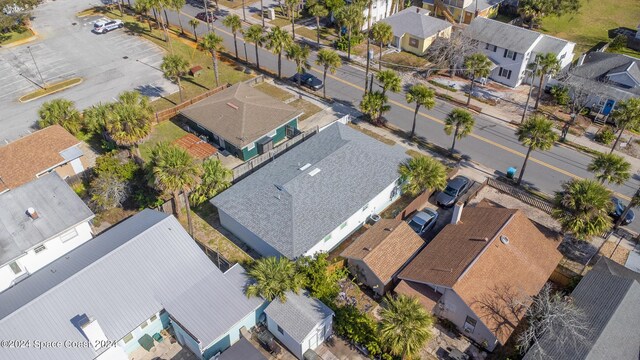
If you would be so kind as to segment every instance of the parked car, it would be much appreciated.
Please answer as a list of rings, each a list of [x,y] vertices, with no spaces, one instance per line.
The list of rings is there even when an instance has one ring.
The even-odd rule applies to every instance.
[[[408,225],[419,235],[423,235],[424,234],[435,226],[438,216],[437,212],[426,207],[424,210],[418,212],[408,221]]]
[[[118,19],[114,20],[107,20],[103,19],[98,21],[94,23],[94,27],[92,31],[99,34],[104,34],[110,31],[120,28],[122,28],[124,25],[122,21]]]
[[[462,176],[458,176],[453,179],[449,181],[445,189],[439,193],[437,195],[435,200],[437,204],[444,207],[448,207],[452,206],[457,202],[458,198],[466,193],[472,184],[471,180],[466,177]]]
[[[614,206],[613,210],[609,215],[617,222],[620,218],[626,207],[626,204],[622,203],[622,201],[616,197],[612,197],[612,202]],[[635,213],[630,209],[626,215],[625,219],[620,223],[623,225],[629,225],[634,221],[635,217]]]
[[[207,12],[201,12],[196,15],[196,19],[206,22],[212,23],[216,21],[217,19],[218,18],[214,15],[213,11],[209,11]]]
[[[301,85],[305,86],[313,90],[318,90],[322,89],[323,85],[324,85],[322,81],[313,75],[309,73],[305,73],[301,74],[297,73],[291,77],[290,80],[298,85],[298,77],[301,76],[300,81]]]

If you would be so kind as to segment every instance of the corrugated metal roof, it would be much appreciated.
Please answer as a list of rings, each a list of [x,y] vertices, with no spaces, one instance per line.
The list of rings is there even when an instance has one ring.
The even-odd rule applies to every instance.
[[[336,124],[328,127],[212,199],[212,203],[285,256],[292,258],[302,255],[328,234],[354,214],[398,178],[398,165],[408,157],[403,149],[398,145],[392,147],[342,124]],[[316,167],[322,171],[313,176],[308,173]],[[312,164],[307,169],[299,170],[306,164]]]
[[[276,299],[270,303],[265,310],[265,313],[271,318],[289,335],[300,344],[308,334],[321,322],[327,318],[334,315],[334,312],[318,299],[312,298],[307,291],[297,294],[290,292],[286,293],[287,301],[283,303]]]
[[[83,334],[71,323],[72,319],[85,315],[98,321],[108,339],[115,340],[120,339],[152,315],[164,308],[164,304],[183,302],[188,305],[194,285],[200,286],[201,297],[209,300],[205,307],[183,307],[180,319],[188,330],[194,329],[203,339],[217,338],[229,329],[227,324],[238,322],[250,313],[243,304],[248,299],[212,263],[185,231],[174,217],[151,210],[144,210],[50,264],[0,295],[0,339],[37,339],[45,341],[85,341]],[[25,360],[37,359],[60,360],[93,359],[100,353],[88,348],[69,347],[36,349],[32,348],[12,349],[0,346],[0,359]],[[206,329],[197,328],[191,320],[208,312],[214,313],[220,321],[210,323]]]
[[[0,194],[0,264],[4,264],[18,257],[28,250],[43,242],[60,234],[73,227],[94,217],[93,213],[60,176],[55,172],[43,176],[28,183]],[[27,208],[33,208],[39,216],[36,220],[32,219],[27,213]]]

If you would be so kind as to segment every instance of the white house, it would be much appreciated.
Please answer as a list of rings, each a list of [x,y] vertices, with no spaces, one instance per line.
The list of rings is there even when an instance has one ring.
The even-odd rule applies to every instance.
[[[0,261],[0,291],[4,290],[72,250],[92,238],[90,222],[94,215],[91,211],[69,186],[57,173],[53,172],[21,186],[6,191],[0,194]]]
[[[289,292],[285,303],[276,299],[269,304],[264,311],[266,318],[268,330],[281,342],[299,359],[315,357],[305,356],[306,352],[312,354],[314,350],[332,335],[332,324],[334,312],[318,299],[313,298],[306,292],[299,294]]]
[[[264,256],[284,256],[291,259],[333,249],[354,231],[363,225],[372,214],[378,214],[400,196],[401,189],[397,166],[408,157],[401,147],[387,145],[345,125],[338,123],[328,127],[236,184],[211,200],[218,210],[221,224],[248,245]]]
[[[477,16],[464,31],[465,36],[476,42],[479,50],[490,58],[494,65],[489,78],[495,81],[511,87],[516,87],[524,83],[530,84],[532,79],[527,71],[528,65],[534,63],[537,55],[549,53],[555,53],[560,62],[560,67],[563,69],[569,65],[573,59],[575,43],[505,23]],[[534,79],[534,83],[540,80]]]
[[[387,17],[392,14],[392,6],[394,2],[391,0],[372,0],[371,13],[371,26],[377,22]],[[365,7],[363,14],[365,21],[363,26],[363,30],[367,30],[369,25],[367,21],[369,13],[369,8]]]

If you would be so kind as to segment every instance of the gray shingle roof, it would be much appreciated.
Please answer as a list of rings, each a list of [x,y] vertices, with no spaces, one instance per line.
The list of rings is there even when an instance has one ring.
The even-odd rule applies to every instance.
[[[263,356],[261,352],[257,349],[245,338],[241,338],[240,340],[228,349],[221,353],[217,360],[267,360],[267,358]]]
[[[194,104],[179,112],[180,113],[205,128],[219,136],[239,149],[261,138],[270,132],[290,121],[301,114],[299,110],[276,99],[259,90],[255,89],[246,83],[239,83]]]
[[[582,65],[575,67],[570,70],[571,75],[588,81],[597,82],[594,87],[604,87],[608,88],[607,94],[616,99],[623,100],[635,96],[640,96],[640,86],[633,88],[623,88],[607,82],[606,75],[629,70],[629,74],[640,81],[640,59],[634,58],[626,55],[602,52],[589,52],[585,57]]]
[[[0,194],[0,266],[18,257],[28,250],[49,239],[54,237],[79,224],[90,220],[94,215],[91,211],[69,186],[56,172],[41,177],[21,186]],[[33,221],[26,213],[29,207],[34,208],[39,217]]]
[[[466,36],[478,41],[495,45],[499,47],[508,49],[523,54],[529,51],[535,45],[537,41],[543,34],[516,26],[482,17],[476,17],[465,30]]]
[[[448,22],[428,15],[430,11],[422,9],[415,6],[411,6],[380,21],[387,23],[392,26],[394,35],[398,37],[408,34],[421,39],[429,38],[435,35],[439,32],[453,26]]]
[[[408,157],[399,145],[392,147],[341,124],[334,124],[317,134],[212,199],[212,203],[285,256],[292,258],[302,255],[361,208],[398,178],[398,164]],[[321,170],[318,174],[310,177],[309,172],[316,168]],[[311,165],[303,171],[299,169],[307,164]]]
[[[272,301],[265,310],[265,313],[271,318],[289,335],[300,344],[308,334],[322,321],[328,317],[334,315],[333,311],[318,299],[312,298],[307,291],[297,294],[291,292],[287,293],[287,300],[284,304],[278,300]]]
[[[172,309],[177,310],[176,318],[206,346],[206,341],[219,337],[233,325],[249,314],[254,304],[215,267],[174,217],[150,210],[144,210],[50,264],[0,295],[0,339],[38,339],[48,341],[85,341],[84,335],[72,324],[71,319],[84,314],[97,320],[108,339],[117,341],[167,304],[182,303]],[[60,360],[93,359],[100,353],[87,348],[10,349],[1,347],[0,359],[25,360],[37,359]],[[210,320],[206,328],[196,321],[200,316]],[[198,294],[194,297],[194,287],[198,287]]]
[[[640,274],[632,271],[606,258],[601,258],[596,265],[580,282],[571,295],[576,306],[582,310],[586,318],[589,331],[586,341],[575,346],[568,344],[558,344],[550,339],[543,337],[541,344],[544,354],[537,350],[528,352],[523,359],[532,360],[541,358],[555,360],[579,360],[586,359],[593,360],[606,359],[637,360],[640,352],[640,280]]]
[[[533,50],[534,53],[541,54],[550,53],[559,54],[569,42],[569,41],[546,35],[542,35],[542,37],[536,45]]]

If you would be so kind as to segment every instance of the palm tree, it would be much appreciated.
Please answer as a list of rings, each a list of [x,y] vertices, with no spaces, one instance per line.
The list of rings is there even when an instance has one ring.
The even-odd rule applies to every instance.
[[[252,43],[254,43],[255,47],[256,61],[257,69],[260,70],[260,66],[258,50],[259,46],[262,46],[265,40],[265,37],[263,33],[263,28],[258,25],[252,25],[247,29],[245,31],[245,39]]]
[[[338,21],[340,25],[347,27],[348,54],[348,60],[351,60],[351,40],[353,28],[359,29],[361,27],[364,20],[361,5],[354,3],[349,4],[349,5],[341,7],[337,12],[335,16]]]
[[[444,132],[450,136],[453,132],[453,141],[451,151],[453,153],[455,149],[456,139],[461,139],[465,137],[471,133],[473,129],[475,122],[473,116],[467,111],[459,108],[455,108],[449,113],[445,119],[445,123]]]
[[[84,110],[82,115],[83,125],[86,130],[90,133],[99,134],[104,131],[105,123],[106,119],[109,117],[112,110],[113,104],[111,103],[99,103]]]
[[[105,122],[105,129],[111,140],[113,140],[117,145],[135,149],[136,153],[140,157],[138,146],[151,132],[151,120],[153,116],[153,111],[146,96],[141,95],[135,91],[125,91],[118,96],[118,101],[114,103],[108,117]]]
[[[522,123],[516,132],[518,139],[524,146],[528,147],[527,153],[517,182],[518,186],[521,183],[530,154],[534,150],[548,151],[557,140],[558,136],[553,130],[553,123],[545,117],[541,115],[532,115],[529,119]]]
[[[233,174],[233,172],[227,168],[217,159],[207,159],[202,163],[203,172],[201,184],[191,193],[190,198],[191,203],[197,206],[207,201],[231,185],[230,181]]]
[[[308,13],[316,19],[316,23],[317,45],[320,46],[320,35],[321,31],[320,20],[321,17],[325,17],[329,15],[329,11],[321,2],[316,0],[317,1],[309,2],[307,3],[308,9]]]
[[[199,45],[203,49],[210,52],[212,57],[213,63],[214,72],[216,83],[216,87],[220,86],[219,83],[218,60],[218,53],[224,49],[223,38],[213,32],[210,32],[203,36],[202,40]]]
[[[182,191],[186,206],[186,210],[188,222],[189,232],[193,236],[193,228],[191,219],[190,208],[188,193],[196,187],[201,181],[202,168],[186,150],[171,144],[164,142],[156,144],[151,153],[150,167],[151,171],[150,180],[159,191],[173,195],[175,214],[180,220],[181,216],[179,195]]]
[[[145,17],[147,18],[147,23],[149,27],[149,32],[153,31],[152,30],[152,27],[150,19],[147,15],[147,14],[151,8],[150,4],[148,0],[137,0],[134,4],[134,9],[139,15],[140,13],[140,21],[143,21],[144,16]]]
[[[424,308],[416,298],[403,295],[399,295],[394,298],[388,297],[385,301],[385,305],[380,312],[381,321],[379,327],[381,341],[390,350],[391,354],[403,358],[409,358],[419,353],[431,336],[431,329],[434,319]]]
[[[284,303],[286,300],[286,293],[291,291],[297,294],[305,284],[306,279],[302,273],[298,271],[294,262],[284,257],[278,258],[274,257],[262,258],[255,261],[248,272],[249,277],[255,282],[246,288],[246,295],[249,297],[256,296],[260,296],[269,301],[277,299]]]
[[[613,145],[610,154],[614,151],[626,128],[636,129],[640,124],[640,98],[631,98],[624,101],[618,102],[613,112],[612,116],[620,130],[620,132]]]
[[[198,25],[199,27],[200,21],[197,19],[193,18],[189,20],[189,25],[192,26],[195,39],[196,44],[198,42],[197,29]],[[226,18],[225,19],[226,21]]]
[[[363,98],[360,103],[360,108],[363,113],[369,116],[372,123],[376,124],[380,124],[382,114],[389,111],[391,107],[387,104],[388,102],[388,97],[381,92],[376,90],[372,92],[368,92],[363,95]]]
[[[479,77],[486,77],[490,74],[491,70],[492,63],[486,55],[481,53],[476,53],[465,57],[464,61],[464,65],[466,73],[470,75],[470,88],[468,100],[466,105],[469,106],[471,98],[473,91],[475,79]]]
[[[386,95],[386,91],[388,90],[392,92],[397,93],[401,90],[402,81],[400,77],[395,71],[391,70],[384,70],[377,73],[376,77],[379,82],[383,90],[381,94]]]
[[[585,239],[589,237],[601,234],[611,227],[611,220],[608,214],[610,213],[613,207],[611,200],[611,192],[601,184],[593,180],[587,179],[574,179],[562,185],[562,191],[556,192],[554,199],[555,208],[551,214],[560,224],[563,231],[570,233],[578,239]]]
[[[237,37],[237,33],[242,30],[242,25],[241,20],[239,16],[235,14],[232,14],[225,17],[222,22],[223,25],[231,30],[234,39],[235,55],[236,60],[240,59],[239,58],[238,54]]]
[[[168,0],[145,0],[149,2],[149,4],[150,8],[154,9],[154,13],[156,11],[160,13],[164,10],[166,5],[167,5]],[[163,31],[165,39],[165,42],[169,42],[169,37],[167,29],[168,23],[166,24],[165,23],[161,15],[158,17],[156,17],[156,21]],[[165,20],[166,18],[166,10],[165,12]]]
[[[275,26],[270,31],[267,36],[267,48],[271,50],[275,54],[277,54],[278,58],[278,78],[281,78],[281,67],[282,53],[291,47],[293,43],[292,37],[285,31],[281,27]]]
[[[539,102],[541,95],[543,91],[543,85],[546,75],[553,77],[560,71],[560,63],[555,53],[546,53],[537,56],[536,61],[536,70],[535,75],[540,77],[539,85],[534,108],[538,109]]]
[[[292,43],[286,51],[286,58],[295,62],[298,76],[298,87],[302,86],[301,85],[301,76],[306,70],[310,68],[310,64],[308,62],[308,58],[310,54],[310,49],[305,45],[300,45],[296,43]]]
[[[327,71],[330,71],[332,74],[336,72],[337,68],[342,66],[340,55],[335,51],[327,48],[323,48],[318,51],[317,55],[316,64],[323,67],[323,97],[326,98],[326,79]]]
[[[595,174],[595,179],[604,184],[605,182],[620,185],[630,178],[630,171],[631,165],[622,156],[615,154],[608,154],[600,153],[592,160],[587,169]]]
[[[378,43],[380,48],[379,55],[379,71],[381,71],[382,57],[382,50],[384,45],[387,44],[393,40],[393,30],[391,26],[387,23],[381,22],[376,22],[371,28],[371,37],[374,41]]]
[[[447,171],[444,165],[434,158],[421,155],[403,162],[399,167],[399,173],[403,183],[403,191],[411,195],[418,195],[427,190],[441,190],[446,186],[447,178]]]
[[[181,22],[181,18],[180,13],[181,15],[181,10],[184,6],[186,4],[186,0],[168,0],[168,2],[171,8],[176,11],[178,17],[179,25],[181,30],[181,34],[184,34],[184,31],[183,26]]]
[[[38,111],[39,117],[38,124],[39,128],[44,128],[56,124],[61,126],[75,136],[80,133],[82,129],[81,117],[80,113],[76,108],[74,102],[63,98],[59,98],[44,103]]]
[[[163,57],[161,68],[166,78],[177,83],[179,90],[179,95],[181,104],[184,100],[183,97],[181,84],[181,80],[180,80],[184,73],[186,73],[189,67],[189,62],[180,55],[176,54],[172,55],[171,54]]]
[[[413,120],[412,129],[410,134],[409,139],[413,139],[415,133],[415,129],[417,120],[417,115],[421,106],[423,106],[428,109],[432,109],[435,105],[435,94],[434,90],[422,84],[413,84],[406,94],[406,99],[407,103],[416,103]]]
[[[290,19],[292,27],[292,38],[295,39],[295,20],[301,0],[284,0],[284,1],[289,12]]]

